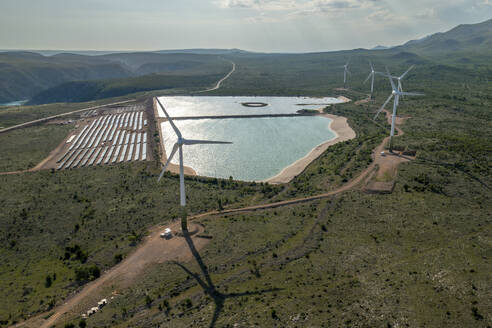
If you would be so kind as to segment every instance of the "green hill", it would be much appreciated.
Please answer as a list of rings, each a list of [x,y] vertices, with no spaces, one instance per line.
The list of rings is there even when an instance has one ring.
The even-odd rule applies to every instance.
[[[48,57],[33,53],[17,52],[11,52],[7,53],[0,53],[0,103],[30,98],[41,91],[67,81],[107,79],[119,78],[131,76],[133,73],[121,66],[120,64],[99,58],[87,58],[84,56],[68,56],[68,55]]]
[[[108,80],[100,81],[83,81],[67,82],[41,92],[32,98],[28,105],[65,102],[83,102],[87,101],[120,96],[145,91],[170,89],[175,88],[189,88],[200,87],[204,88],[219,80],[224,74],[190,75],[174,75],[152,74],[143,76],[123,79]]]
[[[420,53],[431,54],[441,54],[451,52],[466,52],[470,51],[479,52],[492,52],[492,19],[476,24],[463,24],[443,33],[437,33],[419,40],[408,41],[405,45],[396,48]]]

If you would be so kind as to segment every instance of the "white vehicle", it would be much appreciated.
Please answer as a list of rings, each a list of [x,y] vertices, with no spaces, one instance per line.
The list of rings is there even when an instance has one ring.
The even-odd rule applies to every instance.
[[[166,228],[160,235],[161,238],[169,239],[172,238],[172,232],[170,228]]]
[[[87,311],[87,316],[90,316],[96,313],[97,311],[98,313],[99,308],[97,307],[92,307],[91,309]]]
[[[98,302],[98,308],[100,309],[106,305],[107,303],[107,299],[102,299],[102,300]]]
[[[385,156],[385,152],[383,150],[381,153],[381,156]]]

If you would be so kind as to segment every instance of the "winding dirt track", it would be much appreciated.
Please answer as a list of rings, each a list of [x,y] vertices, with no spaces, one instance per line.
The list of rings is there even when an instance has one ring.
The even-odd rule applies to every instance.
[[[209,89],[204,90],[196,92],[197,93],[202,93],[216,90],[220,88],[222,83],[227,79],[234,73],[236,68],[236,64],[235,63],[231,61],[232,66],[232,70],[230,72],[217,82],[215,86]]]
[[[152,228],[149,235],[135,251],[129,255],[120,263],[101,275],[101,277],[88,284],[79,292],[75,294],[63,304],[57,307],[46,320],[48,313],[44,313],[16,325],[15,327],[35,327],[48,328],[56,323],[73,316],[78,315],[97,303],[99,297],[106,297],[110,295],[101,295],[102,287],[115,286],[122,288],[129,286],[140,275],[144,273],[144,269],[152,264],[175,260],[186,260],[191,258],[191,253],[184,239],[180,237],[175,237],[170,240],[164,240],[158,235],[164,228],[168,227],[175,231],[180,230],[177,222],[164,226],[157,226]],[[189,217],[190,222],[197,221],[207,216],[228,214],[268,209],[302,203],[331,197],[335,195],[355,188],[366,180],[371,178],[378,163],[388,157],[379,155],[390,137],[386,137],[381,144],[376,147],[372,154],[373,162],[358,176],[335,190],[318,195],[271,203],[218,211],[212,211],[195,215]],[[208,239],[198,238],[195,234],[194,241],[197,250],[201,249],[208,243]],[[190,230],[195,229],[197,234],[203,231],[200,225],[192,223]],[[404,133],[397,127],[398,136]],[[385,111],[388,121],[391,117],[389,113]]]

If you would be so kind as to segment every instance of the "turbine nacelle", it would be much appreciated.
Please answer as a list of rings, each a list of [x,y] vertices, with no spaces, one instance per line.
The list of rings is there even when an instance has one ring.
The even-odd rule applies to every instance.
[[[389,96],[375,115],[373,119],[376,119],[379,114],[385,107],[394,96],[393,116],[396,116],[396,111],[399,101],[399,97],[404,96],[421,96],[425,95],[421,93],[409,92],[405,92],[401,91],[401,84],[397,87],[393,81],[393,77],[390,73],[386,66],[386,74],[380,73],[382,75],[388,77],[392,90],[391,94]],[[400,78],[403,78],[413,67],[412,65]],[[392,135],[394,130],[394,120],[392,120]]]

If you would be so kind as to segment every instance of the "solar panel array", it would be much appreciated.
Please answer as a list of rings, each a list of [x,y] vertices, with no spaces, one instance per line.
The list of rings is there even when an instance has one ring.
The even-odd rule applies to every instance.
[[[63,169],[108,164],[126,161],[147,160],[147,134],[144,130],[148,120],[144,120],[142,108],[137,105],[129,107],[116,109],[114,114],[101,116],[88,124],[75,136],[70,137],[71,141],[70,146],[60,157],[57,162],[57,170]]]

